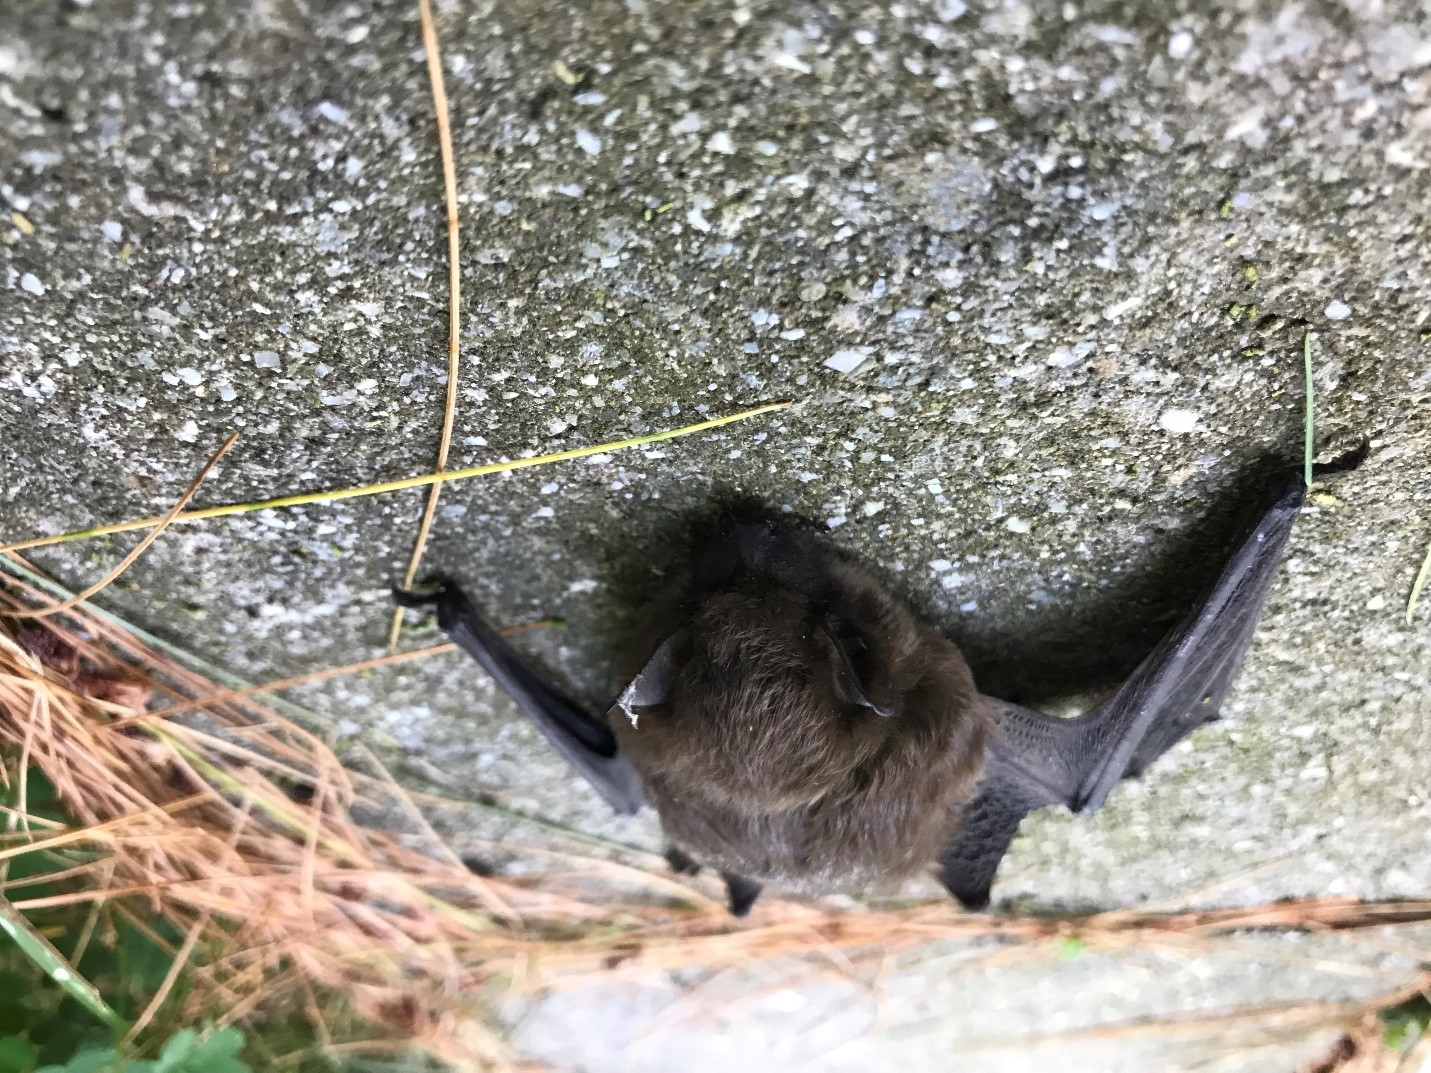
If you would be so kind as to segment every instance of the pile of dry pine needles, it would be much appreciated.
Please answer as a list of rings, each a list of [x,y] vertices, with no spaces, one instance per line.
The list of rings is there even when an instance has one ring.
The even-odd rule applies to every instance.
[[[1202,912],[1123,911],[1076,917],[970,915],[945,902],[888,910],[836,910],[808,903],[766,901],[750,921],[733,922],[720,902],[663,871],[586,855],[560,855],[560,868],[538,875],[483,877],[465,868],[375,759],[369,771],[348,770],[321,739],[254,699],[194,672],[82,604],[36,622],[0,617],[0,739],[19,806],[1,857],[36,849],[85,848],[87,858],[61,875],[69,893],[27,900],[7,883],[4,894],[19,912],[72,901],[162,917],[182,936],[166,992],[182,967],[192,984],[188,1014],[241,1022],[284,1008],[305,1010],[322,1042],[331,1001],[340,1000],[370,1027],[373,1049],[417,1045],[462,1069],[502,1069],[508,1061],[480,1006],[494,985],[523,991],[618,974],[685,967],[732,968],[779,955],[808,955],[848,966],[949,939],[990,936],[1017,946],[1072,939],[1092,947],[1209,937],[1245,929],[1346,929],[1431,919],[1431,900],[1373,904],[1331,898]],[[26,815],[25,779],[29,770],[43,772],[81,828],[59,828]],[[0,613],[24,612],[51,602],[29,583],[5,575],[0,582]],[[418,837],[362,825],[353,812],[397,805],[406,812]],[[1374,1005],[1308,1008],[1322,1028],[1354,1023]],[[1431,984],[1424,978],[1410,983],[1407,995]]]

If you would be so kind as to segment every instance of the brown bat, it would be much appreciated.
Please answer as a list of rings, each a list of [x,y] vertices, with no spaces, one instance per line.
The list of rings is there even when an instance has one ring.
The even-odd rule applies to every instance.
[[[856,889],[901,878],[937,863],[943,884],[968,908],[985,908],[999,862],[1027,812],[1057,804],[1086,815],[1099,809],[1120,779],[1137,775],[1193,729],[1214,719],[1244,656],[1305,492],[1302,480],[1278,481],[1254,524],[1236,544],[1218,580],[1106,703],[1075,719],[1054,718],[980,693],[959,650],[885,592],[868,574],[815,536],[764,522],[729,522],[692,562],[656,648],[602,721],[549,684],[478,614],[456,586],[446,583],[430,594],[396,593],[403,606],[436,605],[439,625],[486,669],[550,741],[618,812],[635,813],[644,802],[657,810],[679,870],[714,866],[728,883],[732,913],[745,914],[766,883],[805,893]]]

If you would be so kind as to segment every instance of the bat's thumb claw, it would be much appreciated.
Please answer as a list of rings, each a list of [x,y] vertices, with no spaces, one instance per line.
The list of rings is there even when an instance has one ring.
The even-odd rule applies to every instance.
[[[392,592],[395,602],[400,606],[410,608],[416,608],[428,606],[435,604],[440,600],[444,592],[444,587],[440,584],[435,587],[422,591],[407,590],[397,585],[392,585]]]

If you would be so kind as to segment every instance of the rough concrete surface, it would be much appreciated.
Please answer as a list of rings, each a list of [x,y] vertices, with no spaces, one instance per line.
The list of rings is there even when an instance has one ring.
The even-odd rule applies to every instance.
[[[638,606],[674,561],[675,533],[714,499],[742,493],[815,520],[966,648],[986,688],[1045,703],[1100,690],[1129,669],[1212,571],[1237,512],[1275,461],[1301,458],[1301,331],[1314,330],[1319,452],[1370,441],[1362,470],[1329,483],[1305,513],[1225,721],[1203,730],[1089,823],[1050,813],[1029,823],[1004,866],[995,899],[1104,907],[1334,893],[1380,898],[1429,892],[1431,606],[1406,626],[1405,597],[1431,534],[1428,171],[1431,160],[1431,21],[1413,2],[1197,3],[721,3],[696,0],[438,4],[456,141],[465,318],[454,466],[617,439],[783,398],[796,409],[679,443],[448,487],[425,562],[454,572],[500,621],[564,615],[570,626],[522,642],[591,703],[611,698]],[[445,388],[446,282],[443,197],[414,2],[9,0],[0,24],[0,540],[162,511],[230,430],[243,436],[199,496],[212,503],[362,483],[431,469]],[[876,1023],[868,995],[836,980],[796,982],[694,1018],[675,1014],[688,981],[660,979],[573,992],[510,1010],[518,1045],[563,1070],[941,1068],[973,1041],[1241,1001],[1365,995],[1405,975],[1404,961],[1369,943],[1257,940],[1235,957],[1131,954],[953,972],[960,953],[891,971]],[[374,655],[414,535],[421,492],[175,528],[104,597],[105,606],[252,679],[293,673]],[[658,845],[654,822],[615,823],[469,665],[449,658],[303,691],[343,737],[365,733],[451,788],[501,792],[517,807],[632,843]],[[1205,1037],[1082,1043],[1079,1069],[1286,1069],[1319,1042],[1220,1051]],[[37,552],[34,559],[77,587],[133,546],[129,536]],[[1047,1053],[979,1051],[958,1068],[1049,1069]]]

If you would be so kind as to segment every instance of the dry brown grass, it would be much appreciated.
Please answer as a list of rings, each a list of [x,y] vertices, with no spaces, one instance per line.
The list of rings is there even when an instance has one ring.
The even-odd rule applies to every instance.
[[[161,916],[187,937],[176,954],[192,978],[191,1010],[238,1022],[279,1009],[305,1009],[323,1040],[331,1002],[339,1000],[371,1027],[370,1047],[386,1049],[416,1043],[463,1069],[501,1069],[510,1064],[482,1012],[492,986],[530,990],[575,981],[685,967],[738,967],[781,955],[807,955],[846,966],[883,959],[942,940],[994,937],[1015,946],[1072,939],[1096,949],[1167,941],[1185,944],[1248,929],[1337,930],[1431,919],[1431,899],[1371,904],[1333,897],[1201,912],[1114,911],[1082,916],[966,915],[946,901],[885,910],[835,910],[815,904],[769,899],[748,921],[736,921],[700,889],[659,870],[581,852],[546,854],[553,867],[541,875],[483,878],[466,869],[426,823],[414,802],[382,769],[348,770],[321,739],[265,706],[253,694],[224,689],[80,605],[35,625],[0,619],[0,736],[24,817],[26,770],[43,771],[80,825],[72,829],[21,823],[0,858],[41,847],[88,850],[69,875],[67,894],[10,902],[21,911],[68,902],[100,904]],[[3,577],[0,612],[43,606],[49,600],[25,582]],[[407,836],[356,822],[365,805],[405,812],[415,833]],[[1322,1026],[1350,1024],[1367,1012],[1365,1003],[1318,1011]]]

